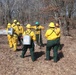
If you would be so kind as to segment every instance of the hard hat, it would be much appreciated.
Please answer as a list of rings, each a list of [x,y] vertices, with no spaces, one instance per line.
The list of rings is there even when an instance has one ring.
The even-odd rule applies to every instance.
[[[57,23],[54,25],[59,26],[59,24]]]
[[[17,22],[16,18],[13,22],[15,22],[13,23]]]
[[[12,23],[8,23],[8,26],[12,25],[10,24]]]
[[[36,26],[37,25],[41,24],[39,22],[35,22]]]
[[[27,23],[26,28],[31,28],[31,26],[32,25],[28,24]]]
[[[18,23],[17,21],[17,25],[20,25],[19,21]]]
[[[50,22],[49,27],[55,27],[54,22]]]

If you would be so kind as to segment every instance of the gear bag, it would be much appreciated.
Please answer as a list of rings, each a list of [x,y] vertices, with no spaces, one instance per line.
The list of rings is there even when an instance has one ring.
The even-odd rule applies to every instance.
[[[14,31],[14,29],[13,28],[9,28],[8,30],[8,34],[11,35],[13,35]]]
[[[25,35],[24,37],[23,35],[23,45],[30,45],[31,43],[31,36],[29,35],[31,32],[30,33]]]

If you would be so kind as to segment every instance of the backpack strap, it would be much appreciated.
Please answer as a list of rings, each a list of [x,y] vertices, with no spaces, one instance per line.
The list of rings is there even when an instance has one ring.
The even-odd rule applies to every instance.
[[[29,34],[28,32],[24,32],[28,35],[32,32],[30,30]]]
[[[54,31],[54,30],[48,35],[49,37]]]
[[[54,29],[51,33],[51,34],[48,35],[49,37],[54,31],[56,35],[57,35]]]

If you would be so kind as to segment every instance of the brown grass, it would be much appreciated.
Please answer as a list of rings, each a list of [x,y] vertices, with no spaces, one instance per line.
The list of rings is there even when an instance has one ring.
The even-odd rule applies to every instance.
[[[64,46],[63,46],[61,55],[62,59],[61,57],[60,60],[56,63],[55,64],[52,60],[54,59],[49,60],[51,61],[47,61],[43,60],[45,59],[45,53],[46,47],[44,47],[41,49],[39,49],[38,45],[35,49],[35,54],[37,58],[38,59],[34,62],[32,62],[29,50],[27,52],[24,59],[20,58],[21,51],[14,52],[13,53],[12,48],[9,48],[7,40],[7,37],[5,36],[1,36],[0,34],[0,75],[76,75],[76,37],[75,33],[76,35],[76,30],[71,30],[70,32],[72,35],[72,37],[66,36],[62,36],[61,39],[61,44],[64,44]],[[43,37],[43,42],[46,43],[46,39],[44,38]],[[49,56],[53,56],[53,55],[51,50],[51,55]]]

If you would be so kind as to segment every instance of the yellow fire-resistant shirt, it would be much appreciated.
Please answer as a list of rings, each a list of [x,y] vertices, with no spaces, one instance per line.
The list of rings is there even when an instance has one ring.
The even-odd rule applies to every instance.
[[[31,38],[34,42],[36,39],[36,37],[33,31],[29,29],[27,29],[27,30],[23,32],[23,36],[27,35],[27,33],[30,37],[31,35]]]
[[[46,39],[49,40],[56,40],[54,39],[58,38],[59,31],[58,30],[54,28],[51,28],[47,30],[45,34]]]
[[[31,26],[31,28],[35,29],[35,34],[40,34],[40,30],[44,29],[44,27],[40,25],[38,26]]]

